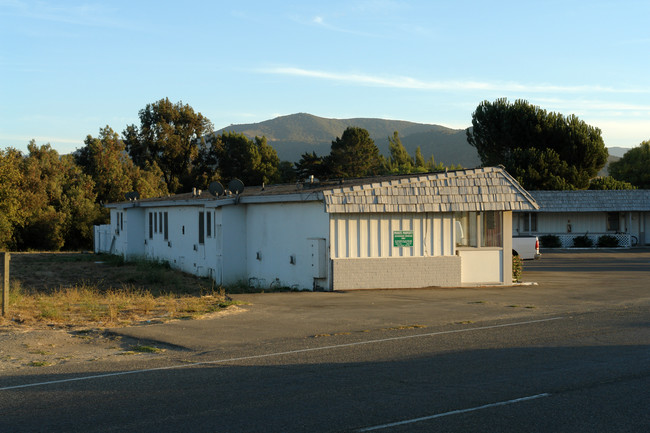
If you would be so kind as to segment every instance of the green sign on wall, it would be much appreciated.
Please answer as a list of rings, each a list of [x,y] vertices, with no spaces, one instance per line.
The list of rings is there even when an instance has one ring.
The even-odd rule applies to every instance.
[[[403,230],[401,231],[393,231],[393,247],[413,247],[413,230]]]

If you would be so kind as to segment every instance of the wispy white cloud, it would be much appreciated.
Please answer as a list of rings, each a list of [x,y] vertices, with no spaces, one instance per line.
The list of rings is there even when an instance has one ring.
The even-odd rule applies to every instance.
[[[468,80],[427,81],[405,76],[379,76],[360,73],[349,73],[333,72],[292,67],[272,67],[258,70],[262,73],[319,79],[334,82],[371,86],[404,89],[440,91],[484,91],[514,93],[553,93],[557,94],[580,93],[650,93],[650,88],[616,88],[607,86],[591,85],[567,86],[542,83],[543,84],[528,84],[513,82],[487,82]]]
[[[118,18],[118,9],[109,7],[103,3],[86,3],[75,5],[61,5],[54,2],[41,1],[35,2],[31,1],[11,0],[12,1],[1,0],[0,5],[2,15],[14,16],[36,20],[43,21],[84,26],[119,27],[125,27],[125,20]]]
[[[54,143],[61,143],[77,145],[83,145],[83,140],[75,139],[54,137],[48,136],[26,136],[22,135],[0,134],[0,142],[13,143],[14,146],[21,146],[25,145],[31,141],[32,139],[36,141],[37,144]]]
[[[309,22],[309,24],[317,26],[328,31],[339,33],[361,36],[375,38],[385,38],[388,37],[384,34],[376,34],[367,32],[363,32],[358,30],[346,28],[332,24],[331,22],[321,15],[317,15],[312,18]]]
[[[609,112],[614,118],[617,114],[623,116],[633,116],[636,114],[646,117],[650,116],[650,104],[640,104],[628,102],[610,101],[591,99],[568,99],[546,98],[539,98],[536,102],[544,105],[557,107],[561,109],[570,108],[574,110],[587,111],[594,111]]]

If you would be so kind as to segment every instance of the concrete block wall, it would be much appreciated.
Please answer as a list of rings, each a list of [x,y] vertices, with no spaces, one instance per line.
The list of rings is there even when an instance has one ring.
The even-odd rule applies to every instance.
[[[434,257],[407,257],[373,258],[333,259],[333,290],[371,289],[418,288],[436,286],[453,287],[461,285],[461,258],[457,256],[438,256]]]

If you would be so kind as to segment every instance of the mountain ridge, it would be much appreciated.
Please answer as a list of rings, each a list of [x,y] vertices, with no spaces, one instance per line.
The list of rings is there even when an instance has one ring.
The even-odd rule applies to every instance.
[[[413,157],[416,147],[420,146],[422,154],[427,160],[432,155],[436,162],[442,162],[447,165],[458,164],[468,168],[479,166],[480,160],[476,151],[466,140],[465,130],[448,128],[440,125],[419,123],[401,120],[370,118],[331,119],[317,116],[307,113],[296,113],[256,123],[231,125],[220,129],[215,133],[232,132],[243,133],[246,137],[265,136],[270,144],[275,148],[281,160],[297,162],[302,154],[314,152],[319,155],[329,155],[332,141],[341,136],[346,127],[354,126],[367,129],[382,154],[389,156],[388,137],[392,137],[394,131],[398,131],[403,145]]]

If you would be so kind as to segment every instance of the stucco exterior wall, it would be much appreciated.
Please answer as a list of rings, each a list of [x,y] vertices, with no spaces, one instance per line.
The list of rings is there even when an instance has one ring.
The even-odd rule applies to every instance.
[[[185,206],[181,207],[148,207],[143,213],[143,227],[138,231],[144,235],[144,246],[142,255],[149,260],[166,261],[173,267],[192,274],[208,277],[215,277],[213,264],[216,239],[214,228],[215,210],[204,208],[200,206]],[[204,243],[199,243],[199,212],[211,213],[210,221],[211,225],[208,237],[207,222],[207,217],[204,217]],[[167,220],[167,237],[164,228],[165,213]]]
[[[327,243],[329,238],[328,227],[329,216],[324,210],[322,202],[305,202],[301,203],[274,203],[247,205],[246,216],[246,271],[251,284],[267,287],[275,285],[292,287],[301,290],[311,290],[316,285],[324,290],[330,286],[326,275],[320,272],[324,262],[327,267]]]
[[[467,249],[459,250],[459,255],[461,259],[461,282],[467,284],[499,284],[504,281],[503,268],[503,249],[491,249],[483,248],[481,249]]]
[[[333,259],[333,290],[412,288],[439,286],[453,287],[461,285],[461,258],[457,256],[440,256],[436,257],[411,257],[377,258]]]

